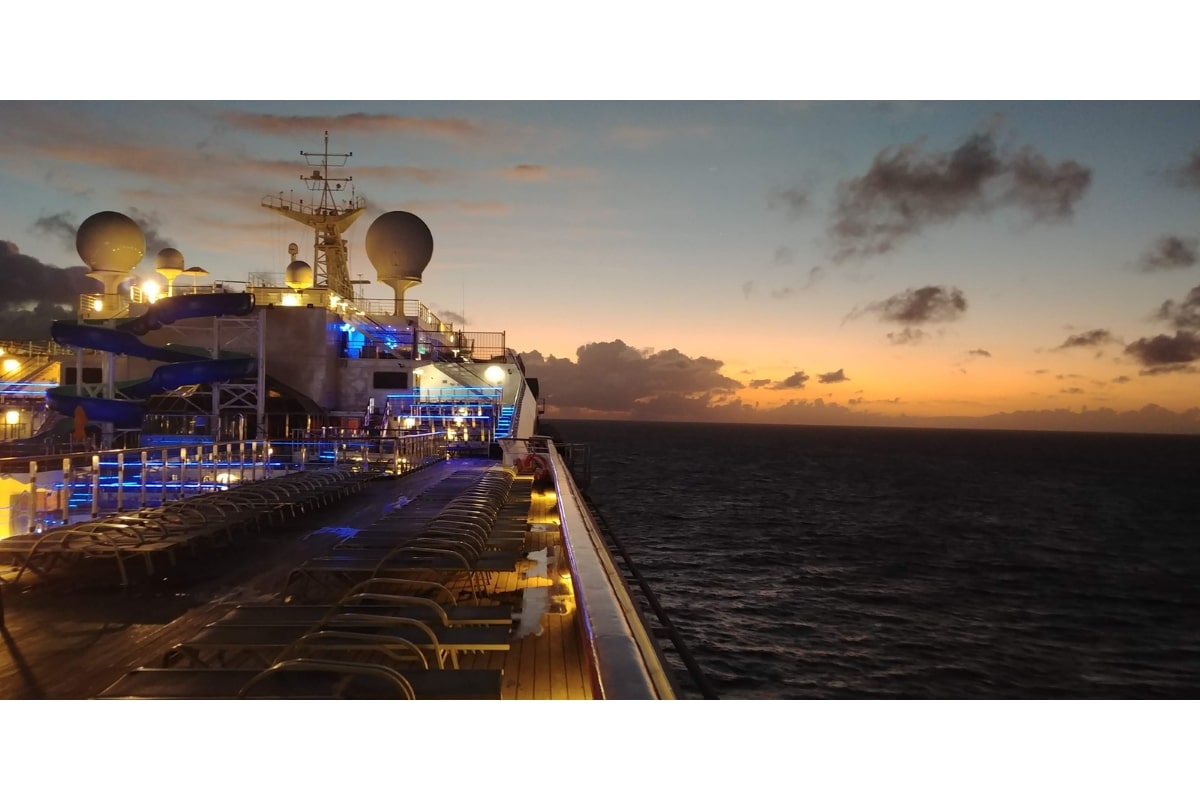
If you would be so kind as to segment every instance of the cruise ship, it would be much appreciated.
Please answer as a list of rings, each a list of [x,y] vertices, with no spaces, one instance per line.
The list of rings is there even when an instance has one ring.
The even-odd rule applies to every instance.
[[[261,213],[286,216],[312,245],[289,244],[280,274],[250,274],[244,282],[218,280],[171,247],[152,255],[160,282],[135,283],[131,272],[148,257],[143,231],[124,214],[102,210],[79,226],[76,247],[103,291],[81,297],[78,317],[54,322],[49,343],[9,345],[3,380],[9,430],[0,466],[0,606],[7,649],[0,649],[0,698],[669,699],[711,695],[699,670],[613,533],[587,499],[588,449],[554,440],[540,425],[544,396],[503,331],[473,331],[447,323],[409,294],[435,260],[433,234],[420,217],[400,209],[375,216],[365,233],[366,256],[394,298],[366,299],[350,274],[346,231],[370,210],[343,169],[351,153],[330,153],[328,133],[323,151],[304,154],[306,193],[263,197]]]

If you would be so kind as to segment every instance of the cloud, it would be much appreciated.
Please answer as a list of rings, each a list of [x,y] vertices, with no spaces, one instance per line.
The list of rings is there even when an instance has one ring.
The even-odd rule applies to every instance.
[[[1185,164],[1168,169],[1168,177],[1175,185],[1186,188],[1200,188],[1200,146],[1191,153],[1189,160]]]
[[[865,308],[852,310],[845,319],[853,319],[869,313],[876,315],[882,321],[904,323],[903,329],[895,333],[888,333],[888,339],[895,345],[914,344],[926,338],[927,334],[917,326],[926,323],[952,322],[960,317],[967,309],[967,301],[962,291],[954,287],[926,286],[918,289],[908,289],[883,300],[869,304]]]
[[[65,210],[57,213],[40,217],[32,224],[35,231],[46,234],[58,240],[68,249],[74,250],[75,246],[78,223],[74,222]]]
[[[746,299],[749,299],[752,293],[754,286],[754,281],[747,281],[742,283],[741,288],[743,294]]]
[[[795,259],[794,251],[789,247],[781,246],[776,248],[773,257],[773,263],[779,265],[789,265],[794,263]]]
[[[1116,342],[1110,331],[1103,329],[1094,329],[1084,333],[1069,336],[1063,343],[1053,349],[1060,350],[1087,347],[1099,347]]]
[[[1169,322],[1178,329],[1200,330],[1200,284],[1190,290],[1186,298],[1180,304],[1169,300],[1164,302],[1156,313],[1156,317]]]
[[[507,171],[509,175],[522,180],[535,181],[542,181],[546,179],[548,175],[548,171],[546,167],[542,165],[528,164],[522,164],[516,165]]]
[[[714,130],[708,125],[682,125],[660,126],[625,124],[613,128],[608,134],[609,139],[620,146],[640,150],[650,149],[666,143],[674,143],[689,138],[710,136]]]
[[[778,390],[797,389],[803,389],[810,378],[803,370],[794,373],[790,376],[781,381],[776,382],[769,387],[772,389]]]
[[[799,219],[811,206],[811,192],[798,186],[784,188],[772,188],[768,194],[768,208],[772,210],[783,209],[790,219]]]
[[[1063,394],[1084,394],[1084,389],[1077,387],[1067,387],[1059,390]]]
[[[551,419],[597,418],[820,425],[850,425],[1035,430],[1085,430],[1200,434],[1200,407],[1176,413],[1151,404],[1138,411],[1043,409],[1031,409],[979,417],[965,416],[928,417],[900,413],[905,404],[899,396],[879,399],[852,398],[842,405],[817,398],[809,400],[792,397],[781,405],[767,407],[744,403],[733,392],[742,385],[719,374],[720,362],[705,358],[690,358],[672,350],[657,352],[637,349],[618,341],[588,344],[578,349],[578,362],[534,352],[521,354],[529,374],[539,379]],[[802,370],[780,384],[804,385],[809,378]],[[756,379],[750,385],[761,389],[776,382]],[[1189,371],[1194,368],[1180,363],[1170,371]]]
[[[1105,431],[1117,431],[1143,433],[1200,433],[1200,409],[1194,408],[1176,413],[1154,404],[1149,404],[1138,410],[1118,412],[1110,408],[1104,408],[1075,412],[1066,409],[1042,410],[1025,410],[991,415],[975,421],[976,426],[997,429]]]
[[[837,371],[819,374],[818,379],[819,383],[825,384],[845,382],[851,380],[844,373],[844,369],[838,369]]]
[[[438,139],[473,140],[483,137],[486,131],[478,123],[462,118],[439,118],[413,117],[385,114],[352,113],[339,115],[282,115],[244,112],[235,110],[222,110],[218,116],[229,125],[245,130],[289,136],[298,133],[310,133],[323,130],[352,131],[365,133],[410,134]]]
[[[1196,265],[1198,258],[1197,251],[1200,241],[1192,237],[1165,236],[1160,238],[1138,259],[1137,268],[1143,272],[1151,272],[1186,268]]]
[[[1172,364],[1187,364],[1200,358],[1200,335],[1188,330],[1177,330],[1173,336],[1161,335],[1150,338],[1143,338],[1129,344],[1125,349],[1125,353],[1131,355],[1144,366],[1149,367]]]
[[[1129,376],[1122,375],[1115,378],[1110,382],[1120,384],[1128,383],[1132,380]]]
[[[922,330],[906,326],[901,330],[897,332],[887,334],[887,337],[892,344],[899,345],[917,344],[927,338],[927,334]]]
[[[763,388],[769,385],[772,381],[769,379],[754,379],[749,382],[749,388],[754,389]]]
[[[146,244],[146,253],[152,260],[161,249],[173,246],[171,241],[163,236],[159,230],[161,223],[159,216],[152,212],[144,212],[135,207],[129,207],[126,213],[140,228],[145,238]]]
[[[656,399],[668,400],[682,398],[709,405],[728,399],[743,384],[720,374],[721,361],[703,357],[691,358],[675,349],[655,352],[638,350],[618,339],[610,342],[591,343],[577,348],[575,361],[552,356],[544,357],[536,351],[522,355],[528,374],[541,378],[551,403],[561,409],[570,409],[580,413],[614,412],[637,415],[647,409],[650,402]]]
[[[807,273],[803,282],[798,289],[791,286],[785,286],[769,291],[770,296],[775,299],[782,299],[790,296],[798,292],[804,292],[808,290],[825,277],[825,270],[820,267],[812,267]],[[743,286],[744,294],[749,298],[749,292],[748,287],[752,284],[748,283]]]
[[[968,356],[979,357],[984,357],[989,358],[993,355],[988,351],[984,349],[974,349],[969,351],[968,352]]]
[[[839,184],[830,230],[836,246],[835,260],[884,254],[931,225],[949,222],[968,214],[982,215],[1008,205],[1026,210],[1036,221],[1057,221],[1070,218],[1091,181],[1091,170],[1069,159],[1053,166],[1040,154],[1028,146],[1012,154],[1001,152],[990,132],[973,135],[952,152],[926,154],[918,142],[880,151],[866,174]]]
[[[15,243],[0,239],[0,275],[4,276],[4,291],[0,297],[0,338],[19,340],[43,340],[49,338],[50,323],[56,319],[71,318],[77,315],[79,294],[99,292],[101,287],[95,280],[87,277],[90,270],[82,266],[61,268],[45,264],[32,257],[22,254]]]
[[[1149,367],[1139,371],[1139,375],[1144,376],[1153,376],[1165,374],[1175,373],[1196,374],[1200,372],[1196,367],[1189,364],[1165,364]]]
[[[1003,203],[1024,207],[1037,221],[1058,221],[1071,218],[1076,206],[1091,182],[1091,170],[1072,160],[1064,161],[1055,166],[1050,165],[1043,156],[1029,147],[1025,147],[1018,153],[1009,166],[1012,182],[1004,196]]]

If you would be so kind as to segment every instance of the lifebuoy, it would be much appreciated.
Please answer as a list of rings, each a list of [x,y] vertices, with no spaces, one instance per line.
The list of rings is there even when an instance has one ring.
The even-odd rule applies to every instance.
[[[541,454],[533,453],[529,453],[524,456],[518,458],[513,462],[519,474],[528,474],[532,473],[535,480],[540,480],[548,478],[550,474],[548,460]]]

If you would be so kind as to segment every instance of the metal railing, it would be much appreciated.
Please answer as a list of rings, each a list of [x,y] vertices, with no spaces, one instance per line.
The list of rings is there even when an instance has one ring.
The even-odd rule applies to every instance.
[[[322,206],[293,197],[284,198],[283,194],[263,196],[260,204],[265,207],[286,210],[307,215],[319,215],[323,214],[330,217],[339,218],[352,212],[366,207],[367,203],[365,195],[356,192],[349,200],[341,203],[336,207]]]
[[[37,533],[54,526],[130,509],[157,506],[197,494],[222,491],[235,484],[267,479],[279,466],[267,441],[243,441],[180,447],[153,447],[113,450],[94,450],[58,456],[29,456],[0,458],[0,473],[23,484],[21,493],[10,493],[9,514],[0,513],[0,538],[15,533]],[[21,509],[10,505],[23,496]]]
[[[65,347],[52,340],[38,341],[26,341],[0,340],[0,357],[5,358],[11,357],[15,358],[45,356],[59,356],[73,353],[72,348]]]
[[[410,433],[399,431],[369,432],[352,428],[324,428],[318,431],[295,432],[289,440],[274,443],[275,449],[281,457],[302,470],[314,465],[325,466],[344,466],[361,471],[396,476],[404,474],[445,459],[447,455],[448,438],[445,431]]]
[[[583,573],[577,591],[591,594],[579,604],[593,610],[616,604],[641,657],[621,645],[625,638],[623,631],[611,629],[611,619],[584,624],[593,639],[593,652],[599,661],[597,679],[610,695],[641,697],[642,683],[628,680],[640,671],[633,666],[639,661],[645,665],[644,680],[655,686],[660,696],[686,696],[680,691],[706,699],[717,699],[718,695],[650,585],[639,570],[622,542],[583,489],[573,478],[573,471],[563,453],[572,446],[552,441],[549,437],[533,437],[526,442],[531,451],[547,453],[552,459],[559,489],[558,503],[565,543],[571,556],[573,569]],[[572,531],[572,519],[579,525]],[[571,502],[562,496],[569,493]]]

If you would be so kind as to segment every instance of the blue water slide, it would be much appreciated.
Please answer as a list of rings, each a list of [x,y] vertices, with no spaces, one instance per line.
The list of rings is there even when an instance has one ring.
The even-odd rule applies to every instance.
[[[255,376],[256,364],[253,358],[239,354],[213,359],[203,349],[179,346],[152,346],[139,339],[140,335],[181,319],[228,314],[242,316],[250,313],[254,307],[254,296],[245,292],[224,294],[182,295],[159,300],[142,316],[122,321],[114,328],[71,321],[54,321],[51,330],[51,337],[61,345],[93,349],[168,363],[157,368],[146,380],[120,384],[122,394],[138,399],[125,400],[79,396],[74,387],[62,386],[47,391],[47,405],[64,416],[73,416],[77,407],[82,407],[89,420],[111,422],[120,427],[140,427],[146,410],[144,399],[185,385],[222,382]]]
[[[115,329],[141,336],[147,332],[186,318],[230,315],[243,316],[253,312],[255,305],[254,296],[249,293],[186,294],[163,298],[150,305],[144,315],[119,322]]]

